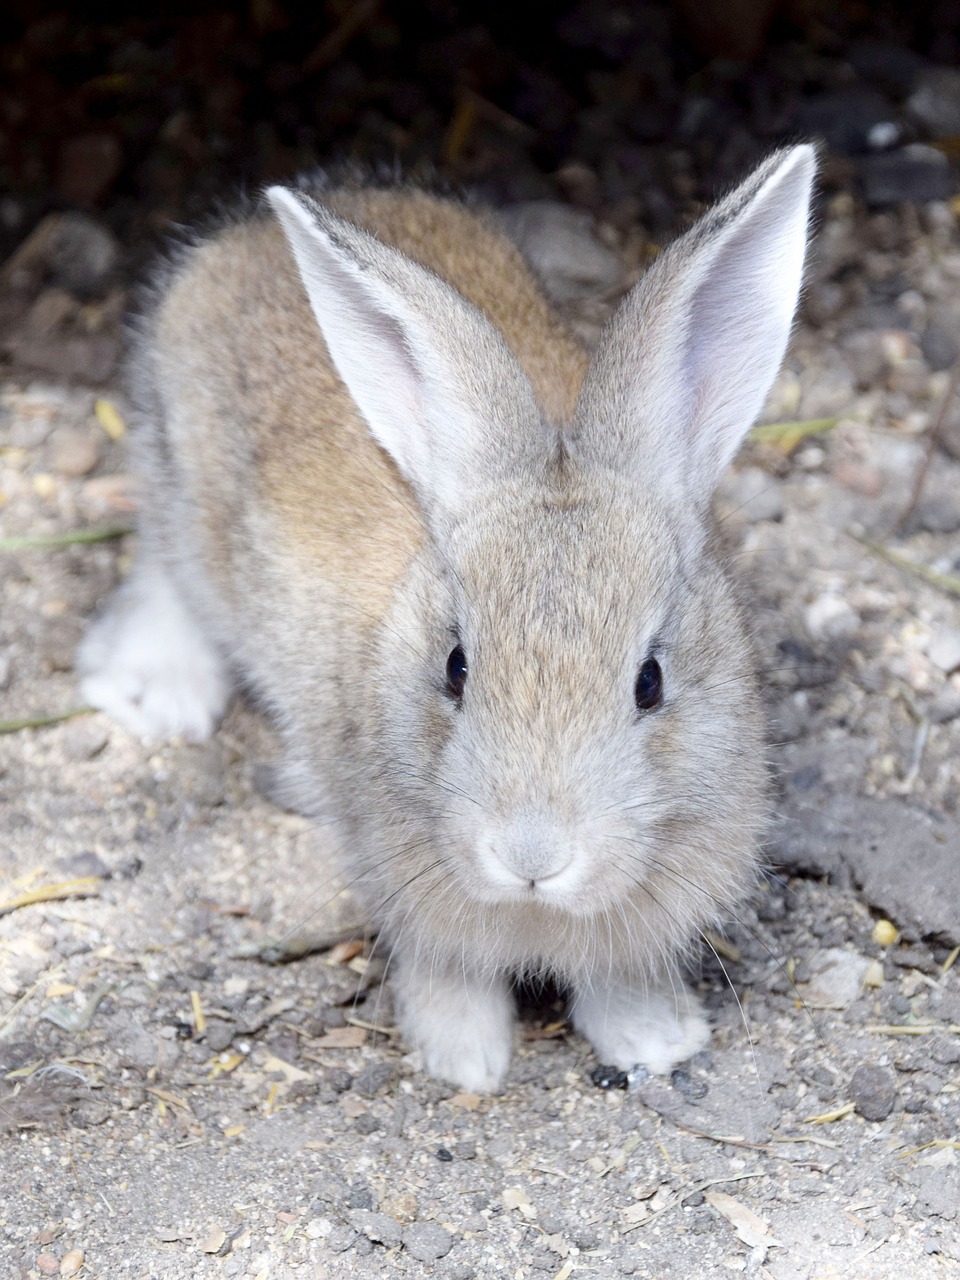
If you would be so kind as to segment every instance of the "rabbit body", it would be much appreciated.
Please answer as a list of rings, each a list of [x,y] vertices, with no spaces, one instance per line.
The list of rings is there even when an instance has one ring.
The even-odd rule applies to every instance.
[[[710,536],[709,495],[777,372],[799,285],[812,161],[807,147],[776,156],[672,249],[626,300],[591,360],[556,315],[518,252],[487,215],[413,189],[272,188],[271,206],[196,243],[169,272],[133,357],[136,464],[144,487],[137,566],[85,641],[79,660],[85,696],[143,736],[210,734],[237,679],[251,688],[272,713],[285,739],[284,788],[297,807],[340,824],[344,864],[391,950],[401,1027],[432,1073],[469,1089],[497,1090],[508,1068],[512,1037],[511,974],[550,972],[570,987],[573,1019],[606,1063],[666,1071],[706,1043],[706,1021],[676,976],[678,954],[707,922],[718,919],[751,885],[765,792],[761,717],[747,631]]]

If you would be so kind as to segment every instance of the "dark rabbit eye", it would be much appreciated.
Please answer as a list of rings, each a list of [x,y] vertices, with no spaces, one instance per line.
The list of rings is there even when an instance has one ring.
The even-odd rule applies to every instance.
[[[656,658],[650,657],[641,666],[635,685],[635,698],[638,711],[650,711],[659,705],[662,699],[663,687],[663,679],[661,667]]]
[[[449,654],[446,665],[447,693],[449,697],[458,701],[462,698],[468,671],[466,656],[462,647],[458,644]]]

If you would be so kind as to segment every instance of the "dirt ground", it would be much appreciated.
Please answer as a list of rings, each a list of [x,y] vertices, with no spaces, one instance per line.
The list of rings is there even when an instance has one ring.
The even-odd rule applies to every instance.
[[[567,1276],[876,1278],[960,1276],[960,964],[952,965],[960,938],[960,462],[950,369],[932,355],[931,328],[955,325],[960,233],[950,204],[869,215],[841,196],[825,210],[803,318],[765,420],[836,419],[831,429],[799,441],[749,444],[724,487],[719,505],[753,613],[766,680],[778,797],[768,848],[769,872],[695,975],[715,1023],[711,1046],[672,1078],[603,1089],[590,1078],[597,1064],[549,1000],[529,1007],[505,1094],[491,1099],[458,1093],[421,1075],[392,1030],[389,982],[343,891],[323,831],[275,808],[255,790],[255,769],[273,750],[270,731],[252,710],[237,705],[210,744],[145,747],[98,715],[0,736],[0,1268],[4,1275],[139,1278],[427,1275],[449,1278]],[[123,395],[12,378],[0,390],[0,720],[60,713],[76,707],[71,655],[88,617],[130,560],[132,538],[54,547],[8,540],[129,525],[135,500],[117,427]],[[69,897],[22,903],[31,892],[66,883]],[[919,496],[910,494],[933,432],[937,440]],[[324,951],[290,957],[326,935]]]

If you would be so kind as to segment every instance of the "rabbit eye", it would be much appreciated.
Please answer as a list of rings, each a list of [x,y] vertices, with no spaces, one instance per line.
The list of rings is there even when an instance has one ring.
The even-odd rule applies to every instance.
[[[468,667],[466,657],[462,646],[458,645],[453,648],[448,657],[446,665],[447,695],[458,702],[462,697],[467,677]]]
[[[663,689],[663,677],[660,665],[655,658],[650,657],[642,665],[638,674],[635,686],[635,699],[638,710],[646,712],[653,709],[659,705],[662,699]]]

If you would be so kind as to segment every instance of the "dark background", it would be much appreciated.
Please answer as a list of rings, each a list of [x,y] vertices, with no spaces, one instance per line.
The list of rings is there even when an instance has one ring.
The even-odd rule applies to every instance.
[[[952,198],[960,136],[960,0],[875,5],[849,0],[585,0],[578,3],[453,3],[448,0],[331,0],[311,5],[269,0],[230,5],[214,2],[139,7],[129,4],[8,4],[0,17],[0,263],[0,360],[42,369],[60,357],[23,349],[22,327],[43,286],[61,286],[83,305],[101,301],[134,278],[172,223],[194,220],[235,191],[347,157],[468,186],[497,201],[556,198],[587,208],[615,227],[639,224],[655,240],[662,239],[778,142],[804,137],[824,140],[823,193],[848,190],[870,208]],[[62,298],[38,317],[46,331],[77,324]],[[103,377],[107,357],[69,362],[57,372]],[[113,297],[98,323],[107,330],[123,301]],[[66,226],[48,215],[71,214]]]

